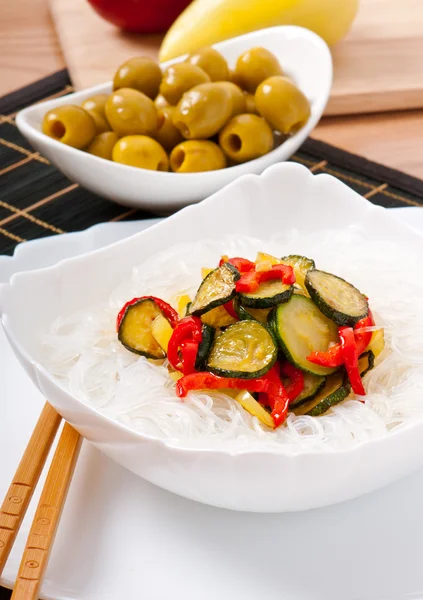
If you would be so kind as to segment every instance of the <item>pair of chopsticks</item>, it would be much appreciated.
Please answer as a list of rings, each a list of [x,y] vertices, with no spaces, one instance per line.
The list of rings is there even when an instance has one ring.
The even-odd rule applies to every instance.
[[[11,600],[36,600],[45,571],[78,456],[82,438],[69,424],[65,423],[40,498],[23,554]],[[46,402],[0,509],[0,577],[8,558],[55,438],[61,421],[61,416]]]

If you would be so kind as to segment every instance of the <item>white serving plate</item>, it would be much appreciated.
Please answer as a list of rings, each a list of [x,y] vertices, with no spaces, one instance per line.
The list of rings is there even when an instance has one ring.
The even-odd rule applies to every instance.
[[[423,572],[419,561],[423,551],[423,470],[384,490],[348,503],[298,514],[262,515],[235,513],[199,505],[175,496],[144,481],[123,469],[85,442],[82,449],[41,593],[44,600],[104,600],[110,598],[172,600],[232,600],[241,596],[245,600],[327,600],[421,600],[423,596]],[[6,490],[44,403],[43,397],[28,378],[21,377],[22,370],[0,330],[0,392],[3,399],[0,427],[0,499]],[[14,257],[0,257],[0,282],[6,282],[14,272],[39,268],[55,262],[56,256],[73,256],[128,236],[150,223],[142,221],[99,225],[77,234],[68,234],[21,244]],[[6,567],[0,584],[12,588],[39,494],[40,485]],[[398,215],[423,233],[423,208],[398,209]]]
[[[311,116],[306,125],[293,136],[265,156],[231,168],[204,173],[180,174],[157,172],[122,165],[98,158],[65,145],[43,134],[40,129],[43,116],[50,109],[65,104],[81,104],[83,100],[96,93],[111,93],[111,82],[32,106],[20,112],[15,120],[21,132],[39,152],[45,156],[69,178],[95,193],[124,205],[151,210],[160,214],[170,212],[203,199],[242,175],[248,173],[260,173],[271,164],[286,160],[297,150],[319,121],[328,99],[332,81],[332,62],[330,53],[324,41],[311,31],[299,27],[285,26],[261,30],[231,39],[215,45],[233,67],[238,56],[245,50],[255,46],[262,46],[273,52],[279,59],[287,74],[293,78],[311,102]],[[163,64],[163,68],[173,63],[183,60],[184,56]]]
[[[288,163],[273,166],[261,176],[245,176],[200,204],[189,207],[146,231],[101,250],[62,262],[51,268],[17,275],[0,289],[0,310],[6,334],[18,358],[33,381],[63,417],[107,455],[138,475],[163,488],[199,502],[236,510],[267,512],[304,510],[347,500],[376,489],[412,472],[423,463],[423,419],[416,419],[413,424],[395,431],[384,437],[341,451],[324,450],[291,454],[268,450],[250,450],[232,454],[223,450],[198,450],[172,446],[161,440],[137,434],[80,402],[59,386],[39,363],[39,340],[54,319],[104,300],[119,282],[127,279],[141,255],[145,259],[175,243],[196,241],[215,235],[245,235],[263,239],[295,227],[304,234],[328,227],[343,227],[346,222],[358,228],[364,236],[377,240],[395,239],[415,253],[423,253],[423,239],[383,208],[374,206],[330,175],[314,175],[303,166]]]

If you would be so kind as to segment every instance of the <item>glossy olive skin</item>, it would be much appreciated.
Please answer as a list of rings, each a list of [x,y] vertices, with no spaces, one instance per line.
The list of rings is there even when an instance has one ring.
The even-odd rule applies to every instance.
[[[109,97],[109,94],[97,94],[87,99],[83,102],[81,106],[85,110],[91,115],[95,122],[96,126],[97,134],[100,134],[112,130],[107,120],[105,113],[105,105]]]
[[[144,94],[136,90],[127,88],[122,88],[113,93],[106,102],[105,111],[107,119],[112,129],[120,136],[140,134],[149,134],[155,131],[158,126],[158,117],[157,110],[152,100]]]
[[[130,135],[122,138],[116,143],[113,149],[112,157],[113,161],[123,164],[150,170],[165,171],[169,171],[169,162],[168,157],[163,147],[155,140],[147,136],[141,135]]]
[[[173,114],[176,107],[168,106],[158,111],[159,122],[159,126],[157,130],[154,134],[154,138],[168,151],[172,150],[175,146],[183,141],[183,137],[173,122]]]
[[[230,92],[222,86],[216,83],[206,83],[195,87],[184,94],[177,106],[173,115],[173,120],[175,125],[186,139],[203,139],[211,137],[217,133],[225,124],[231,116],[232,112],[232,101]]]
[[[283,70],[276,57],[269,51],[261,47],[257,47],[247,50],[238,57],[234,74],[234,82],[238,84],[241,88],[254,95],[257,86],[264,80],[272,76],[279,75],[283,75]]]
[[[43,119],[42,126],[43,133],[65,144],[79,149],[83,149],[90,144],[96,134],[96,126],[94,120],[89,113],[79,106],[73,105],[62,105],[46,113]]]
[[[219,143],[225,154],[232,160],[239,163],[248,161],[268,153],[273,147],[273,134],[271,129],[265,120],[257,115],[249,114],[241,114],[232,118],[221,131],[219,135]]]
[[[94,155],[108,160],[112,160],[112,156],[113,148],[119,139],[118,135],[115,132],[109,131],[98,134],[95,136],[93,140],[88,147],[87,152]]]
[[[147,95],[151,100],[157,96],[162,78],[162,72],[159,66],[155,61],[148,57],[134,57],[123,63],[118,69],[115,74],[113,82],[113,90],[115,91],[121,88],[130,88],[135,89]]]
[[[167,68],[164,73],[162,82],[160,86],[160,94],[172,105],[177,105],[183,94],[195,86],[210,81],[209,76],[198,66],[184,62],[172,65]]]
[[[169,103],[161,94],[158,94],[154,100],[154,103],[157,109],[158,110],[171,105]]]
[[[246,110],[245,112],[253,114],[258,114],[257,108],[256,106],[255,99],[254,95],[251,94],[247,92],[244,97],[245,99]]]
[[[211,81],[231,81],[231,74],[226,60],[220,52],[210,47],[205,47],[190,55],[185,61],[189,63],[201,67],[209,76]]]
[[[290,134],[294,133],[306,123],[310,116],[310,106],[308,101],[303,93],[290,79],[280,76],[276,76],[267,79],[261,83],[257,89],[255,96],[256,107],[260,115],[265,118],[272,128],[284,134]]]
[[[241,89],[235,84],[231,82],[227,81],[220,81],[215,84],[221,86],[229,92],[231,96],[232,106],[232,112],[231,116],[235,116],[242,113],[246,112],[246,101],[245,96]]]
[[[227,166],[226,158],[220,147],[213,142],[208,140],[189,140],[183,142],[174,148],[170,155],[170,163],[172,171],[179,173],[201,172],[222,169]]]

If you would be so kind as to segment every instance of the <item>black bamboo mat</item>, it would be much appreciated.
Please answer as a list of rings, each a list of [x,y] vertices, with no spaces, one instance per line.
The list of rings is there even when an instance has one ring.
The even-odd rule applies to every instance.
[[[27,240],[84,229],[99,222],[146,218],[151,215],[143,211],[131,210],[108,201],[85,190],[69,180],[29,145],[16,128],[15,117],[19,110],[40,100],[62,96],[72,91],[72,86],[66,71],[61,71],[0,99],[0,254],[12,254],[16,245]],[[417,179],[309,138],[291,160],[302,163],[316,173],[324,172],[334,175],[372,202],[386,207],[415,206],[423,205],[423,182]]]
[[[61,71],[0,99],[0,254],[12,254],[16,245],[22,241],[84,229],[99,222],[148,218],[149,214],[142,211],[130,210],[112,203],[83,189],[63,176],[49,161],[33,150],[26,140],[19,133],[15,124],[15,116],[20,109],[40,100],[62,96],[72,91],[72,86],[66,71]],[[423,181],[312,139],[308,139],[291,160],[304,164],[314,173],[328,173],[335,176],[372,202],[386,207],[423,206]],[[10,596],[8,591],[0,589],[0,600],[7,600]]]

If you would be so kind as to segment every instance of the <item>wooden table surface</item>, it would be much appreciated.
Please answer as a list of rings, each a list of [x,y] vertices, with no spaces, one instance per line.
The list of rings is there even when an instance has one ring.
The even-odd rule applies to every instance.
[[[62,68],[65,64],[49,13],[48,0],[14,0],[10,2],[0,0],[0,96]],[[323,119],[313,134],[317,138],[386,165],[402,170],[415,176],[423,178],[423,154],[421,150],[423,135],[423,110],[347,117],[335,117]]]

